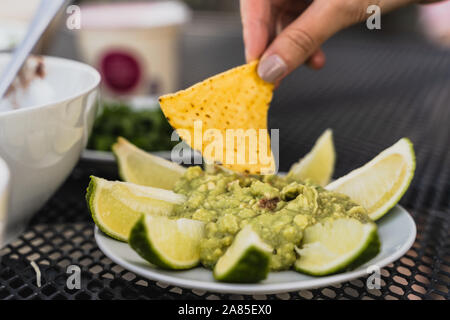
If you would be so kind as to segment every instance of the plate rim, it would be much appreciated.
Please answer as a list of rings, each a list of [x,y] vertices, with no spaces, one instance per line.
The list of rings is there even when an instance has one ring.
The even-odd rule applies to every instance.
[[[102,162],[115,163],[116,159],[113,153],[113,152],[108,151],[104,151],[89,149],[85,148],[82,152],[80,159],[82,160],[93,161],[98,161]],[[159,151],[155,151],[147,152],[150,154],[166,159],[170,159],[171,154],[171,150],[163,150]]]
[[[107,237],[95,225],[95,241],[102,252],[115,263],[124,268],[144,278],[155,281],[160,281],[171,285],[189,289],[205,290],[212,292],[228,294],[242,294],[246,295],[261,294],[275,294],[318,288],[350,281],[361,277],[367,275],[367,270],[362,269],[318,278],[281,283],[235,284],[186,279],[159,273],[157,269],[153,268],[152,270],[146,269],[121,259],[100,240],[100,237]],[[414,220],[409,212],[398,203],[394,208],[399,208],[409,221],[412,228],[407,240],[399,249],[392,254],[381,260],[377,264],[380,269],[404,256],[414,243],[417,233],[417,228]],[[111,239],[113,242],[118,240]]]

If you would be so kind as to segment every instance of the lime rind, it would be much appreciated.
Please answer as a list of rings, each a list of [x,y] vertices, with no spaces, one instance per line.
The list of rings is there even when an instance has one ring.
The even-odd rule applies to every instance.
[[[232,244],[218,261],[213,272],[215,279],[222,282],[241,283],[255,283],[265,279],[270,270],[270,263],[272,248],[263,242],[256,233],[252,230],[249,225],[239,232]]]
[[[120,241],[127,242],[129,237],[115,231],[102,220],[102,212],[99,211],[98,205],[98,201],[106,201],[109,199],[100,199],[102,188],[108,189],[116,185],[124,186],[128,192],[142,199],[146,198],[157,202],[161,207],[154,203],[152,205],[129,201],[128,194],[119,196],[127,199],[116,199],[121,201],[127,208],[127,220],[132,221],[130,227],[134,224],[133,220],[137,220],[141,214],[166,215],[170,214],[168,208],[176,204],[179,204],[185,201],[185,196],[167,190],[137,185],[128,182],[110,181],[98,177],[92,176],[87,189],[86,196],[87,205],[95,224],[97,225],[102,232],[111,237]],[[124,201],[127,200],[128,204]]]
[[[359,241],[360,245],[354,248],[347,253],[338,255],[335,259],[328,262],[322,265],[313,265],[310,263],[304,263],[305,259],[302,259],[302,255],[308,255],[310,251],[315,254],[321,250],[324,254],[324,260],[327,260],[332,254],[318,242],[309,243],[304,245],[303,249],[297,249],[297,252],[300,256],[294,265],[294,269],[299,272],[313,276],[324,276],[352,270],[371,260],[373,258],[380,252],[380,242],[376,224],[372,222],[361,224],[363,229],[364,237]],[[336,243],[338,243],[340,239],[336,239]]]
[[[95,198],[98,182],[98,178],[91,175],[91,179],[87,189],[86,195],[86,199],[91,216],[94,222],[101,231],[110,237],[123,242],[127,242],[127,238],[118,233],[115,232],[108,228],[100,221],[99,216],[96,210],[95,202]]]
[[[409,150],[411,156],[409,160],[409,175],[405,180],[404,185],[399,191],[396,196],[395,200],[393,201],[382,210],[381,210],[376,214],[369,215],[375,221],[381,218],[395,206],[401,199],[408,189],[412,181],[416,167],[416,158],[414,149],[412,141],[408,138],[403,138],[399,141],[404,141],[405,145]]]
[[[351,263],[346,267],[342,270],[344,271],[349,270],[353,270],[369,261],[373,258],[377,256],[380,251],[381,245],[378,232],[377,229],[373,231],[372,232],[366,246],[361,249],[361,253],[358,258],[357,258]]]
[[[168,190],[172,189],[176,180],[183,175],[186,169],[179,164],[151,154],[137,147],[124,138],[120,136],[112,147],[113,153],[118,165],[119,174],[120,178],[124,181],[152,187],[162,188]],[[142,174],[134,174],[133,169],[128,163],[127,161],[130,156],[136,156],[144,167],[139,170],[149,172],[155,172],[154,178],[144,179]]]
[[[242,257],[237,261],[229,271],[221,274],[214,272],[214,278],[219,281],[233,283],[256,283],[265,279],[269,272],[270,256],[262,251],[258,247],[250,246],[242,253]]]
[[[107,227],[103,224],[101,220],[95,204],[96,197],[98,186],[102,179],[91,175],[91,179],[87,189],[86,195],[86,199],[91,216],[94,222],[99,229],[104,233],[110,237],[123,242],[127,242],[127,238],[120,234]]]
[[[374,164],[392,154],[401,154],[405,160],[407,166],[406,177],[400,186],[391,197],[387,200],[377,209],[373,212],[369,212],[370,218],[375,221],[379,219],[383,216],[398,203],[407,190],[413,178],[416,165],[416,159],[413,144],[409,138],[402,138],[396,143],[382,152],[363,166],[352,171],[346,175],[334,181],[325,187],[328,190],[339,192],[343,192],[338,188],[345,183],[357,177],[359,174],[371,169]],[[351,198],[353,197],[349,194],[348,194]]]
[[[198,247],[198,251],[196,255],[190,259],[182,261],[177,261],[168,257],[157,245],[151,230],[148,226],[152,223],[156,223],[155,218],[148,216],[142,215],[138,220],[131,230],[128,242],[131,248],[137,252],[142,258],[154,265],[166,270],[182,270],[194,268],[199,264],[200,259],[199,250],[200,242],[203,236],[191,240],[198,242],[193,245]],[[189,220],[197,224],[199,228],[205,225],[199,221]],[[175,225],[180,220],[188,220],[190,219],[172,220]]]
[[[395,200],[382,211],[380,210],[378,214],[374,214],[370,217],[375,221],[379,219],[392,209],[401,199],[408,189],[412,181],[416,167],[416,158],[414,150],[412,141],[408,138],[404,138],[406,143],[407,143],[410,150],[411,156],[410,161],[411,159],[408,178],[405,181],[404,187],[400,189],[400,190],[397,195]]]
[[[145,221],[145,217],[141,215],[141,217],[132,228],[128,242],[131,248],[136,251],[139,255],[147,261],[151,263],[164,269],[173,269],[170,262],[166,261],[161,255],[157,254],[157,250],[153,245],[152,241],[149,240],[148,236],[148,231],[146,227]],[[193,263],[192,267],[196,266]]]
[[[288,177],[296,180],[303,181],[309,180],[319,185],[324,186],[329,183],[334,171],[334,167],[336,159],[336,154],[333,139],[333,133],[331,129],[328,129],[322,133],[315,143],[312,149],[302,158],[296,163],[292,165],[288,173]]]

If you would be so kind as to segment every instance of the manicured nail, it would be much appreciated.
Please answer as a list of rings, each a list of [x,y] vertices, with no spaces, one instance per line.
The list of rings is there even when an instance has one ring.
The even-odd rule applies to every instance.
[[[285,62],[277,55],[271,55],[262,59],[259,63],[257,71],[259,76],[264,80],[268,82],[274,82],[280,78],[284,74],[287,72],[287,66]]]

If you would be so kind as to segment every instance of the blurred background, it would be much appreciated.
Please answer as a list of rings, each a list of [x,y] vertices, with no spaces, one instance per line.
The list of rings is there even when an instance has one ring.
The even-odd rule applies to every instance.
[[[81,7],[81,28],[70,29],[69,20],[76,22],[76,11],[62,12],[46,33],[36,48],[36,53],[63,57],[87,62],[97,68],[103,75],[101,109],[88,148],[108,152],[117,135],[123,135],[139,146],[150,151],[168,151],[173,144],[168,138],[171,130],[161,113],[155,99],[158,95],[184,88],[215,74],[245,62],[238,0],[133,1],[115,0],[76,0],[71,3]],[[440,94],[442,74],[450,70],[442,67],[449,60],[439,60],[435,56],[447,56],[450,49],[450,0],[436,5],[412,6],[382,17],[381,30],[368,30],[363,23],[338,34],[324,45],[328,63],[322,71],[312,71],[302,67],[287,78],[276,92],[270,112],[270,127],[281,129],[281,169],[285,169],[308,149],[312,141],[327,127],[335,128],[338,150],[345,153],[349,140],[368,149],[377,146],[377,141],[385,141],[385,147],[399,137],[408,134],[406,127],[419,119],[403,114],[396,106],[400,101],[405,104],[416,103],[420,114],[426,110],[425,104],[431,93],[435,98]],[[1,0],[0,5],[0,50],[9,51],[20,41],[40,0]],[[348,113],[362,124],[351,130],[351,125],[341,118]],[[413,87],[423,87],[422,83],[429,78],[426,91],[412,93]],[[358,162],[366,161],[367,153],[362,150]],[[374,123],[382,123],[385,127],[381,130]],[[419,135],[416,130],[409,135]],[[291,145],[297,146],[294,152]]]
[[[320,72],[301,67],[286,78],[275,92],[269,112],[269,127],[280,129],[279,154],[281,172],[309,151],[317,137],[327,128],[332,128],[337,151],[336,178],[365,163],[402,137],[409,137],[414,144],[417,160],[417,169],[410,188],[400,202],[413,216],[418,226],[417,241],[406,257],[382,270],[383,291],[368,292],[363,285],[347,284],[332,287],[328,296],[325,290],[313,290],[310,296],[319,298],[426,299],[449,299],[450,260],[449,249],[450,182],[450,0],[431,5],[409,7],[381,17],[381,30],[368,30],[364,23],[343,31],[325,43],[323,48],[327,58],[326,66]],[[184,88],[215,74],[244,63],[244,52],[238,0],[134,1],[82,0],[73,2],[81,8],[81,28],[72,28],[76,23],[76,7],[60,13],[36,48],[35,53],[64,57],[90,63],[102,73],[103,79],[99,113],[87,150],[67,181],[32,221],[33,226],[47,225],[41,229],[32,229],[30,237],[44,233],[59,241],[45,240],[43,247],[53,246],[52,255],[42,254],[41,258],[52,261],[47,270],[48,277],[63,278],[62,284],[50,283],[44,290],[45,298],[65,296],[65,268],[58,270],[51,264],[56,261],[91,261],[99,274],[86,273],[92,280],[76,298],[157,297],[178,298],[180,294],[151,285],[139,290],[140,277],[115,279],[108,282],[114,291],[99,291],[107,275],[116,274],[115,267],[104,261],[101,253],[91,260],[97,249],[92,234],[92,221],[85,205],[84,192],[91,174],[113,180],[119,177],[109,148],[119,134],[140,147],[166,156],[173,144],[169,138],[172,131],[161,112],[155,99],[161,94]],[[40,0],[0,0],[0,51],[10,51],[20,41]],[[11,270],[27,273],[28,282],[34,281],[28,263],[4,258],[11,265],[0,276],[9,279],[18,296],[34,296],[14,284],[21,280]],[[41,251],[22,252],[19,244],[17,248],[8,247],[12,255],[24,257]],[[70,222],[67,237],[51,226]],[[42,238],[29,239],[27,235],[23,240],[27,245]],[[199,298],[195,294],[183,291],[188,298]],[[0,297],[8,296],[8,289],[4,289]],[[81,240],[84,250],[77,251]],[[132,274],[123,269],[121,275]]]

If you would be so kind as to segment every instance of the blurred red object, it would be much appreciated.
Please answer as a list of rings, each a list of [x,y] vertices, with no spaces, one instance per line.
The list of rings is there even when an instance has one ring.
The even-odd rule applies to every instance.
[[[125,51],[111,50],[101,58],[100,69],[103,78],[104,84],[108,86],[112,90],[118,93],[126,93],[134,89],[138,85],[141,75],[141,68],[136,58],[135,58],[129,53]]]
[[[447,46],[450,46],[450,0],[435,3],[421,6],[419,12],[419,17],[425,33],[428,37],[434,41]]]

